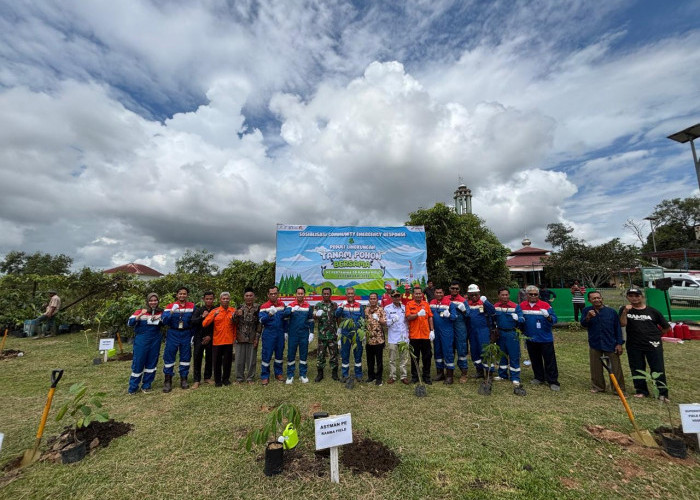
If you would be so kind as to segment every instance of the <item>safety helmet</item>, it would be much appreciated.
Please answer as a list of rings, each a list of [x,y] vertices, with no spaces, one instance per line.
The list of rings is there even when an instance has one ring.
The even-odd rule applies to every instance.
[[[480,291],[479,287],[475,284],[470,284],[467,289],[467,293],[480,293]]]

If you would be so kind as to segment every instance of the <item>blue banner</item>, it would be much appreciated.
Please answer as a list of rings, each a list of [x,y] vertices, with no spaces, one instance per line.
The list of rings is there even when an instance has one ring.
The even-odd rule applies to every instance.
[[[355,287],[356,295],[366,298],[371,292],[384,293],[384,284],[389,281],[393,288],[404,288],[417,284],[425,288],[427,279],[425,230],[423,226],[377,227],[355,226],[310,226],[277,224],[276,262],[276,283],[283,297],[292,297],[297,287],[303,286],[310,295],[320,297],[322,288],[330,287],[334,296],[343,296],[347,287]]]

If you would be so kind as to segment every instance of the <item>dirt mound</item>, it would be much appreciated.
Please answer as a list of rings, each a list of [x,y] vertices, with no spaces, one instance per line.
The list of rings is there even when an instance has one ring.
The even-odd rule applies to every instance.
[[[635,445],[635,442],[629,435],[607,429],[601,426],[586,426],[587,432],[596,438],[617,444],[624,447],[629,447]]]
[[[23,351],[14,349],[4,349],[0,355],[0,360],[14,358],[23,356]]]
[[[376,476],[383,476],[390,472],[399,465],[400,460],[396,454],[381,442],[366,438],[354,436],[354,440],[351,444],[341,447],[340,462],[343,466],[351,470],[356,474],[366,472]]]
[[[680,459],[672,457],[661,448],[651,448],[637,444],[629,435],[607,429],[601,426],[584,426],[584,429],[597,440],[609,442],[617,444],[628,450],[652,459],[668,460],[680,464],[696,466],[697,464],[693,457],[689,455],[686,459]],[[667,432],[670,429],[666,428]]]
[[[309,480],[314,477],[322,477],[329,476],[330,472],[330,463],[329,458],[316,454],[311,455],[302,451],[297,449],[285,450],[284,455],[284,470],[283,474],[290,479],[301,480]]]
[[[121,353],[109,358],[108,359],[109,362],[114,361],[129,361],[133,359],[133,353]]]

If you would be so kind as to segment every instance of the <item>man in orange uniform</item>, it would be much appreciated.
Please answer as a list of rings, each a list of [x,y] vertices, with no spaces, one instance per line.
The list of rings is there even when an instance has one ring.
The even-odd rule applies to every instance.
[[[202,323],[203,327],[214,324],[213,346],[212,349],[215,386],[218,387],[231,384],[230,378],[232,362],[233,344],[236,334],[235,314],[236,310],[235,307],[229,307],[230,301],[230,296],[229,292],[222,292],[220,295],[220,306],[209,313]]]
[[[423,300],[423,291],[418,285],[413,291],[413,299],[406,304],[406,320],[408,323],[410,344],[416,357],[412,361],[411,368],[412,380],[413,384],[418,382],[418,364],[422,355],[422,359],[423,383],[431,385],[432,383],[430,376],[431,360],[432,356],[431,347],[431,342],[435,337],[434,333],[433,316],[429,304]]]

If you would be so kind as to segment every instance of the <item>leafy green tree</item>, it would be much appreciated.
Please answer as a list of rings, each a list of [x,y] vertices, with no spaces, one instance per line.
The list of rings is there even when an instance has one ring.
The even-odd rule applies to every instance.
[[[219,280],[223,287],[224,285],[232,295],[232,299],[238,303],[242,302],[243,292],[248,286],[253,289],[256,295],[256,300],[261,303],[266,301],[268,289],[275,284],[275,266],[274,262],[265,261],[258,263],[248,260],[244,261],[238,260],[232,260],[219,274]]]
[[[551,223],[547,225],[548,234],[545,241],[555,247],[563,248],[565,245],[578,241],[571,234],[574,230],[573,228],[562,223]]]
[[[214,254],[205,249],[194,250],[188,249],[180,258],[176,260],[176,273],[187,274],[198,274],[202,275],[206,274],[211,275],[218,273],[219,267],[212,262],[214,258]]]
[[[655,226],[654,237],[649,233],[642,248],[642,253],[651,253],[654,249],[654,238],[657,251],[672,250],[685,248],[690,249],[700,249],[700,244],[695,237],[695,226],[700,224],[700,197],[690,197],[683,199],[677,198],[668,200],[664,200],[655,207],[652,217],[657,218],[653,222]],[[667,267],[679,267],[685,264],[682,259],[665,259],[658,262]],[[689,267],[697,267],[700,263],[700,259],[689,259]]]
[[[590,245],[581,240],[573,239],[564,245],[560,251],[552,253],[546,260],[546,271],[548,276],[568,281],[574,279],[582,279],[586,286],[598,287],[607,284],[610,279],[624,270],[638,266],[640,255],[637,247],[623,243],[617,238],[600,245]]]
[[[6,255],[4,260],[0,264],[0,272],[6,274],[47,276],[58,275],[65,275],[69,274],[73,259],[65,254],[53,255],[46,253],[37,252],[33,254],[28,254],[18,251],[11,251]]]
[[[438,203],[431,209],[420,209],[410,214],[406,225],[424,225],[426,230],[427,258],[428,275],[437,284],[446,285],[454,278],[465,284],[474,282],[487,286],[497,286],[510,282],[510,274],[505,262],[510,251],[500,243],[496,237],[480,218],[473,214],[457,215],[453,210],[442,203]]]

